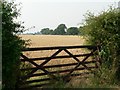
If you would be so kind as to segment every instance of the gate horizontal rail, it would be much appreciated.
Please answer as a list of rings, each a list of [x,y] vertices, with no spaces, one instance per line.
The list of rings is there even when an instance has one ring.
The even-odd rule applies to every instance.
[[[31,51],[44,50],[48,50],[61,49],[69,49],[82,48],[95,49],[100,46],[94,46],[88,45],[84,45],[82,46],[60,46],[46,47],[41,47],[29,48],[25,48],[21,50],[24,51]]]

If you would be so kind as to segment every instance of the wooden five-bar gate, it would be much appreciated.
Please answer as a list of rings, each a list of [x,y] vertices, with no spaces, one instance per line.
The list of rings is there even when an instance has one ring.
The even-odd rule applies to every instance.
[[[74,77],[92,73],[92,71],[96,68],[98,68],[100,59],[99,58],[98,53],[99,47],[97,46],[93,46],[87,45],[85,46],[67,46],[49,47],[29,48],[27,48],[23,49],[21,55],[21,59],[20,57],[21,62],[25,63],[26,65],[21,68],[21,75],[18,79],[18,80],[17,84],[19,88],[26,88],[41,87],[45,87],[45,85],[55,84],[55,81],[59,81],[59,79],[61,79],[66,82],[68,82]],[[47,52],[45,52],[46,55],[49,50],[50,51],[54,50],[53,51],[55,52],[50,52],[50,56],[41,56],[41,54],[37,55],[40,57],[28,57],[29,55],[28,53],[34,52],[40,53],[44,51],[47,51]],[[59,63],[63,58],[65,62],[66,60],[67,62],[61,64]],[[76,50],[74,54],[72,50]],[[59,53],[64,53],[63,52],[67,54],[61,54]],[[49,64],[47,63],[52,62]],[[85,51],[84,52],[84,53],[81,52]],[[27,55],[26,52],[28,52]],[[57,63],[54,62],[57,61]]]

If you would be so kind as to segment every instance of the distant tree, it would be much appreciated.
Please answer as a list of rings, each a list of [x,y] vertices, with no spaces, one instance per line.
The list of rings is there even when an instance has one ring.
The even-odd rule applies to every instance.
[[[62,24],[58,25],[58,27],[54,30],[53,34],[56,35],[65,35],[66,34],[65,29],[68,28],[64,25],[66,24]]]
[[[51,29],[50,31],[49,29],[50,35],[53,35],[53,30]]]
[[[65,34],[70,35],[78,35],[79,33],[79,31],[77,27],[71,27],[67,29],[67,33]]]
[[[50,29],[49,28],[45,28],[41,30],[41,34],[45,35],[49,35],[50,33]]]

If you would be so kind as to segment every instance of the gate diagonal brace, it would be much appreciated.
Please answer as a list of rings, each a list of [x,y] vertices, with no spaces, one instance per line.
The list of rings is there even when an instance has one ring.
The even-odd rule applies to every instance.
[[[29,60],[29,58],[22,54],[20,55],[25,59],[27,59],[25,60],[31,63],[35,66],[37,67],[37,68],[31,71],[28,75],[23,78],[27,78],[26,79],[29,77],[35,72],[39,69],[40,69],[50,76],[51,78],[55,79],[56,77],[49,72],[43,68],[43,64],[44,65],[47,63],[54,57],[62,51],[62,49],[59,49],[59,50],[52,55],[52,56],[47,59],[41,64],[39,65],[34,62]]]
[[[29,60],[30,59],[21,53],[21,58],[22,56],[25,60],[26,58],[26,62],[27,61],[35,66],[37,66],[39,65],[34,62]],[[22,79],[26,79],[30,76],[32,76],[30,75],[34,73],[33,69],[30,73],[27,74],[29,75],[27,75]]]
[[[42,66],[49,62],[52,58],[59,54],[62,50],[63,49],[59,49],[59,50],[49,57],[50,58],[45,59],[45,61],[44,62],[39,65]]]
[[[69,56],[73,57],[77,62],[80,62],[78,58],[77,58],[70,52],[66,49],[64,49],[65,52],[69,54]]]
[[[91,71],[84,63],[87,59],[89,57],[97,50],[95,48],[92,52],[81,61],[79,61],[77,65],[65,76],[64,77],[63,79],[66,80],[70,77],[71,73],[81,65],[85,67],[87,69]]]
[[[22,54],[21,55],[22,57],[32,64],[37,67],[36,72],[39,68],[40,69],[46,73],[46,74],[50,73],[48,71],[41,67],[37,64],[34,62],[29,60],[29,58]],[[35,71],[31,71],[28,75],[24,77],[26,79],[32,75]],[[52,78],[56,78],[52,75],[52,76],[50,75]]]

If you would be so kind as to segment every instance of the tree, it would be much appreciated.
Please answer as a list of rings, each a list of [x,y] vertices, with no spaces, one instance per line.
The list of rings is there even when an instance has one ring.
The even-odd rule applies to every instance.
[[[9,90],[7,89],[13,90],[15,89],[16,81],[17,83],[17,78],[19,75],[20,62],[19,58],[20,58],[21,49],[24,48],[25,44],[25,41],[21,40],[21,38],[19,38],[16,34],[19,32],[23,32],[24,28],[25,27],[21,26],[21,23],[19,23],[15,22],[15,19],[20,15],[19,11],[16,6],[18,6],[13,2],[8,3],[8,2],[4,0],[0,2],[2,6],[2,11],[0,11],[1,14],[2,12],[2,86],[4,90]]]
[[[67,33],[65,34],[70,35],[78,35],[79,33],[79,31],[77,27],[71,27],[67,29]]]
[[[119,9],[110,7],[107,11],[103,11],[102,13],[97,16],[93,15],[95,14],[88,13],[85,21],[84,27],[82,29],[83,34],[84,34],[88,42],[89,43],[93,45],[99,45],[101,46],[101,50],[99,54],[100,54],[102,60],[102,64],[106,66],[104,67],[109,71],[107,72],[111,71],[109,74],[108,73],[104,75],[109,75],[109,76],[113,74],[112,73],[116,76],[113,78],[107,76],[103,76],[100,78],[104,77],[108,77],[107,82],[112,82],[113,80],[113,79],[117,78],[116,80],[120,81],[120,24],[119,26],[120,20],[120,11]],[[105,71],[104,73],[106,73]],[[115,74],[114,73],[115,71]]]
[[[51,29],[49,31],[51,36],[52,34],[53,36],[53,30]]]
[[[45,28],[41,30],[41,33],[44,35],[48,35],[52,34],[53,30],[50,30],[49,28]]]
[[[65,35],[66,34],[65,29],[68,28],[64,25],[66,24],[62,24],[58,25],[58,26],[53,32],[54,35]]]

